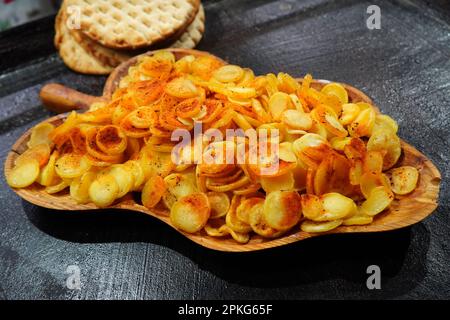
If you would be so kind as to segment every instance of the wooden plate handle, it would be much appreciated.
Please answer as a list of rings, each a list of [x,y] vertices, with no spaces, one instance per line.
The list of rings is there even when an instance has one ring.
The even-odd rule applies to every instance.
[[[48,109],[57,113],[61,113],[68,112],[74,110],[87,110],[92,103],[105,101],[105,98],[99,97],[91,96],[55,83],[45,85],[40,92],[40,97],[43,103]]]

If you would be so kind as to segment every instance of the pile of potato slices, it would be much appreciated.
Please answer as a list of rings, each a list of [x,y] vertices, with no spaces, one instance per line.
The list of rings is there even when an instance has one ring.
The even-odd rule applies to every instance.
[[[212,56],[185,56],[179,60],[169,51],[159,51],[151,56],[141,57],[124,78],[109,103],[96,103],[85,113],[72,112],[61,125],[56,127],[49,123],[42,123],[33,128],[27,150],[16,159],[14,169],[7,175],[7,183],[14,188],[25,188],[35,183],[42,186],[48,194],[68,193],[79,204],[93,203],[102,209],[139,192],[142,205],[157,212],[170,212],[170,220],[176,228],[189,233],[199,233],[214,237],[231,237],[240,243],[246,243],[255,234],[265,238],[276,238],[295,228],[311,233],[328,231],[341,226],[370,224],[375,216],[389,207],[396,195],[408,194],[414,190],[419,178],[418,169],[407,166],[394,168],[402,152],[397,123],[389,116],[380,114],[369,103],[349,101],[347,89],[337,82],[315,87],[309,74],[299,81],[285,73],[256,76],[251,69],[226,64]],[[194,124],[201,124],[203,131],[214,128],[224,133],[228,129],[278,131],[278,155],[268,161],[278,161],[277,170],[268,172],[261,169],[268,164],[264,161],[237,163],[208,163],[192,161],[192,143],[183,149],[189,159],[174,164],[171,155],[177,142],[170,139],[177,128],[193,132]],[[249,154],[248,140],[201,141],[201,155],[211,153],[211,144],[216,151],[228,147]]]

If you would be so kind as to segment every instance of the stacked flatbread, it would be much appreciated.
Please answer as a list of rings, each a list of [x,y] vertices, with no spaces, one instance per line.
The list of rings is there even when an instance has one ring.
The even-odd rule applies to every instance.
[[[118,65],[135,55],[149,50],[167,47],[185,48],[192,49],[200,42],[204,31],[205,15],[200,0],[64,0],[56,19],[55,26],[56,31],[55,44],[62,59],[68,67],[77,72],[88,74],[108,74]]]

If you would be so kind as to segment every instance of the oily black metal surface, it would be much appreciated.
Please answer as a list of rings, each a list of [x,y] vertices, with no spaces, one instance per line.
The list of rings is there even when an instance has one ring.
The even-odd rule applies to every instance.
[[[327,0],[282,1],[256,0],[204,1],[207,17],[207,26],[204,38],[198,48],[209,51],[233,63],[251,67],[258,73],[284,71],[300,77],[309,71],[314,77],[350,83],[370,95],[381,109],[399,121],[400,136],[428,155],[439,168],[443,176],[439,209],[431,216],[413,227],[393,232],[375,234],[332,236],[310,240],[280,248],[256,253],[228,254],[212,251],[195,245],[154,219],[132,212],[57,212],[36,207],[19,199],[7,186],[3,174],[0,183],[0,299],[211,299],[232,298],[236,299],[395,298],[450,298],[450,221],[449,217],[450,123],[450,18],[447,1],[333,1]],[[59,82],[88,93],[100,94],[104,78],[78,75],[68,70],[54,52],[52,45],[52,19],[46,19],[0,35],[0,156],[2,164],[11,145],[29,127],[50,115],[40,104],[37,93],[44,83]],[[367,7],[376,3],[381,9],[381,30],[370,30],[366,27]],[[66,268],[71,265],[79,266],[81,274],[81,290],[69,290],[66,285]],[[381,270],[381,290],[369,290],[366,285],[368,265],[378,265]]]

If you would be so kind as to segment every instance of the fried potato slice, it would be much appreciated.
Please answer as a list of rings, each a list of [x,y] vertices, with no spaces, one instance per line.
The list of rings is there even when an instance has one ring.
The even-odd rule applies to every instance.
[[[327,95],[333,95],[337,97],[342,104],[344,104],[348,103],[348,94],[345,88],[341,84],[337,83],[330,83],[326,85],[321,89],[321,92]]]
[[[360,111],[360,109],[358,105],[354,103],[347,103],[342,105],[342,113],[339,119],[342,125],[348,125],[352,123],[357,117]]]
[[[89,187],[89,196],[93,203],[99,207],[106,207],[111,205],[117,198],[119,194],[120,190],[119,186],[116,180],[112,175],[108,174],[104,174],[98,176],[91,184]]]
[[[145,173],[139,161],[135,160],[128,160],[124,165],[124,166],[129,167],[133,176],[134,180],[134,184],[132,188],[132,190],[138,190],[141,186],[143,183],[145,179]]]
[[[27,143],[28,148],[32,148],[40,144],[45,144],[49,145],[53,142],[52,141],[49,136],[50,132],[51,132],[56,128],[53,124],[46,122],[37,125],[32,129],[29,141]]]
[[[339,121],[336,114],[334,110],[324,105],[320,105],[314,109],[311,113],[316,121],[325,127],[325,129],[333,135],[340,137],[344,137],[348,135],[347,131]]]
[[[106,125],[99,129],[96,136],[96,142],[99,149],[105,153],[114,155],[123,153],[127,147],[127,141],[128,141],[126,136],[118,126],[112,125]]]
[[[371,136],[372,132],[375,122],[376,113],[374,109],[370,105],[370,107],[361,111],[353,122],[349,125],[348,130],[350,136],[354,137],[358,137]]]
[[[280,121],[282,118],[283,112],[284,112],[289,109],[293,109],[294,107],[292,103],[291,99],[289,95],[283,92],[277,92],[272,95],[269,100],[269,110],[272,117],[274,121]]]
[[[58,176],[62,178],[75,178],[80,176],[91,168],[91,164],[85,156],[78,154],[68,153],[63,155],[56,160],[55,166],[55,170]]]
[[[264,207],[264,203],[256,203],[251,209],[249,213],[249,222],[252,229],[255,233],[265,238],[274,238],[278,237],[284,233],[284,231],[280,231],[273,228],[269,226],[265,220],[263,212]]]
[[[39,165],[39,167],[42,167],[48,162],[50,155],[51,150],[49,145],[45,143],[41,143],[36,145],[31,148],[27,149],[25,152],[18,156],[15,160],[15,165],[20,165],[21,163],[25,163],[33,159],[38,161]]]
[[[374,130],[376,130],[380,128],[385,128],[391,130],[396,134],[398,130],[398,125],[396,121],[394,119],[387,115],[381,114],[377,115],[376,114]]]
[[[344,219],[356,214],[357,210],[355,202],[350,198],[346,197],[339,193],[333,193],[328,193],[321,196],[320,199],[322,203],[323,213],[311,220],[320,222],[336,220],[340,219]]]
[[[145,184],[141,196],[142,202],[144,206],[150,209],[154,207],[159,203],[163,196],[166,191],[166,185],[163,178],[157,175],[153,175]]]
[[[96,172],[92,171],[86,171],[83,175],[72,180],[70,184],[70,195],[77,203],[82,204],[88,203],[90,201],[89,190],[90,186],[97,177]]]
[[[31,185],[38,178],[40,170],[39,165],[39,161],[35,159],[28,159],[30,160],[21,162],[12,169],[6,177],[8,185],[14,188],[24,188]]]
[[[295,182],[294,175],[292,171],[290,171],[282,175],[274,177],[261,177],[260,182],[262,187],[266,193],[268,193],[276,191],[286,191],[293,190],[294,188]]]
[[[242,201],[242,197],[235,195],[234,195],[231,201],[231,204],[229,209],[226,215],[226,225],[236,232],[245,233],[246,233],[252,230],[251,229],[250,225],[246,222],[239,219],[237,215],[237,209]]]
[[[349,218],[347,218],[343,221],[342,225],[348,226],[359,225],[364,225],[369,224],[373,222],[373,217],[362,213],[358,213],[353,216]]]
[[[234,65],[226,65],[221,67],[214,71],[213,75],[212,73],[213,78],[221,82],[227,83],[232,82],[236,83],[237,82],[244,76],[244,71],[241,67]]]
[[[298,223],[302,215],[301,208],[301,199],[299,194],[294,191],[276,191],[268,194],[265,199],[263,212],[265,220],[270,227],[281,231],[289,229]]]
[[[367,172],[361,176],[360,181],[360,188],[362,193],[366,199],[368,199],[373,189],[377,187],[384,186],[389,189],[390,189],[389,179],[383,174],[379,173]]]
[[[166,191],[162,198],[165,205],[169,210],[180,198],[199,192],[198,191],[195,185],[189,177],[185,175],[178,173],[172,173],[164,178],[164,182],[166,186]]]
[[[153,150],[147,147],[142,149],[139,157],[139,161],[145,173],[147,178],[153,174],[161,175],[159,176],[165,177],[175,168],[175,164],[172,161],[171,157],[171,153],[167,153],[159,152]]]
[[[113,176],[117,183],[119,187],[119,191],[116,198],[120,198],[126,195],[130,191],[134,188],[134,175],[131,168],[122,164],[116,164],[107,169],[109,175]]]
[[[207,56],[203,56],[199,57],[196,57],[194,61],[192,61],[190,66],[191,68],[191,72],[193,75],[198,77],[204,80],[209,80],[213,72],[217,69],[223,65],[223,63],[219,60],[215,58]]]
[[[316,222],[307,220],[302,223],[301,226],[301,230],[305,232],[312,233],[317,233],[330,231],[338,227],[343,223],[343,219],[339,219],[337,220],[330,221],[324,222]]]
[[[165,92],[170,95],[177,98],[184,99],[193,98],[199,95],[199,91],[195,84],[189,79],[183,77],[179,77],[172,80],[167,84],[165,88]]]
[[[419,176],[419,172],[415,167],[409,166],[403,166],[391,170],[390,175],[391,173],[390,179],[393,193],[400,195],[404,195],[412,192],[416,187],[418,182]]]
[[[243,233],[237,232],[233,230],[228,226],[224,224],[219,227],[214,227],[209,224],[206,224],[204,228],[205,232],[210,236],[215,237],[223,237],[229,235],[231,235],[233,239],[239,243],[244,244],[248,242],[250,238],[250,237],[249,233]]]
[[[48,186],[52,185],[56,177],[55,164],[59,154],[57,151],[54,151],[50,157],[48,163],[41,169],[38,177],[36,181],[43,186]]]
[[[293,110],[289,109],[284,111],[283,112],[281,116],[281,121],[285,124],[291,128],[295,129],[304,130],[306,131],[312,128],[313,122],[310,115],[306,113],[301,112],[297,110]]]
[[[226,215],[230,208],[230,200],[227,194],[222,192],[208,192],[207,194],[211,209],[211,213],[210,218],[213,219],[220,218],[226,216]]]
[[[313,220],[319,219],[318,218],[323,215],[324,211],[323,204],[319,196],[318,196],[311,194],[302,194],[301,197],[301,203],[302,211],[303,215],[308,219]]]
[[[379,186],[372,189],[369,196],[366,201],[362,203],[360,208],[361,212],[367,215],[372,216],[376,215],[385,210],[391,203],[394,199],[394,195],[392,193],[387,187],[383,186]]]
[[[239,220],[248,224],[250,224],[250,222],[249,215],[252,208],[256,205],[262,203],[264,203],[264,199],[260,197],[250,197],[252,198],[243,199],[240,203],[238,207],[236,209],[236,215]]]
[[[194,193],[180,198],[172,207],[170,211],[170,222],[177,228],[189,233],[194,233],[200,231],[206,224],[210,216],[210,207],[207,196],[203,193]]]
[[[55,194],[60,192],[69,187],[72,180],[70,179],[62,179],[56,184],[49,186],[48,185],[45,189],[45,192],[49,194]]]

